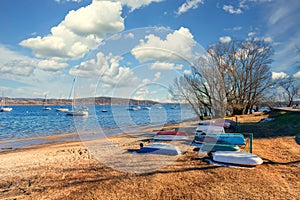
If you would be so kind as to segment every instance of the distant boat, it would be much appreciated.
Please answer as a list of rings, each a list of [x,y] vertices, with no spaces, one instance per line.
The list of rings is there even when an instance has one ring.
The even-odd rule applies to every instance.
[[[83,106],[78,107],[74,105],[74,101],[76,97],[75,92],[75,79],[74,77],[73,82],[70,93],[69,97],[73,93],[72,109],[71,111],[67,111],[66,114],[68,116],[88,116],[88,111],[87,107]]]
[[[8,112],[12,111],[12,108],[10,107],[5,106],[6,103],[5,98],[3,93],[2,96],[1,105],[0,112]]]
[[[47,95],[45,95],[45,98],[43,104],[43,110],[51,110],[51,108],[47,106]]]
[[[68,112],[69,110],[70,109],[60,106],[62,107],[56,108],[56,111],[61,112]]]
[[[151,107],[145,106],[147,107],[143,107],[143,110],[151,110]]]
[[[67,111],[66,114],[66,115],[71,116],[88,116],[88,109],[86,107],[82,107],[78,108],[74,106],[73,105],[73,109],[71,111]]]
[[[133,106],[129,108],[128,109],[128,110],[133,111],[137,111],[141,109],[141,107],[139,106],[135,106],[137,107]]]
[[[56,111],[61,112],[68,112],[69,110],[69,109],[61,105],[60,106],[60,107],[55,109]]]

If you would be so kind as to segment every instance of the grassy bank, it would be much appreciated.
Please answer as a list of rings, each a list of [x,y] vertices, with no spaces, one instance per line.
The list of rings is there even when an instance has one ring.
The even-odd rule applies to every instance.
[[[298,112],[280,111],[273,111],[268,114],[260,117],[263,118],[271,118],[275,119],[273,121],[265,122],[255,121],[257,122],[241,122],[240,125],[240,132],[248,132],[253,133],[255,138],[268,138],[272,137],[289,136],[295,136],[300,134],[300,113]]]

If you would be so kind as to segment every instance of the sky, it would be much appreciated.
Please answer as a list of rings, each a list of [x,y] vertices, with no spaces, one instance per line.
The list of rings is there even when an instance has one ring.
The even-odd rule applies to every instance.
[[[292,76],[300,79],[300,53],[296,53],[300,45],[300,2],[296,0],[180,0],[66,0],[1,0],[0,5],[0,92],[9,97],[22,97],[43,98],[45,94],[50,98],[68,98],[71,90],[74,77],[76,77],[76,97],[93,96],[107,96],[165,101],[171,100],[167,90],[174,78],[191,72],[190,67],[209,45],[219,42],[228,42],[234,39],[246,40],[250,38],[257,38],[271,44],[275,51],[271,68],[273,79]]]

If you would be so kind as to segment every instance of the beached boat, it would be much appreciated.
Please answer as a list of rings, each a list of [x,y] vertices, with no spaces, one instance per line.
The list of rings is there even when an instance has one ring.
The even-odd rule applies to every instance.
[[[224,120],[220,119],[222,120],[207,120],[201,121],[200,120],[199,125],[214,126],[220,126],[224,128],[230,128],[230,126],[235,122],[231,120]]]
[[[159,143],[153,143],[146,146],[142,146],[138,152],[139,153],[148,153],[155,154],[172,155],[177,155],[181,154],[180,150],[175,146],[169,144]]]
[[[253,167],[259,165],[263,163],[263,160],[258,156],[254,154],[246,152],[242,152],[226,151],[218,151],[216,152],[212,152],[211,155],[212,160],[216,162],[230,164],[242,166],[248,166]]]
[[[240,150],[239,146],[235,145],[227,144],[209,143],[203,143],[203,144],[195,148],[194,151],[205,151],[209,152],[222,151],[238,151]]]
[[[203,143],[203,142],[224,144],[239,145],[246,145],[244,135],[239,133],[229,133],[227,134],[223,133],[225,134],[220,134],[202,135],[196,135],[193,142],[196,143]]]
[[[198,125],[198,126],[195,131],[195,135],[200,135],[215,134],[225,133],[224,128],[221,126],[205,125]]]
[[[187,140],[188,138],[188,134],[186,132],[172,131],[160,131],[156,133],[153,139],[156,141],[164,141],[181,140]]]
[[[4,96],[5,95],[2,95],[1,104],[0,112],[8,112],[12,111],[12,108],[10,107],[8,107],[5,105],[6,103]]]

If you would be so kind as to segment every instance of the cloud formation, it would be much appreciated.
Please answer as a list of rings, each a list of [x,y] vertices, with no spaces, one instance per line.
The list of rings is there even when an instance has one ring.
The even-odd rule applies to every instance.
[[[180,29],[168,34],[165,39],[163,39],[153,34],[147,35],[144,40],[141,40],[139,45],[132,49],[131,52],[139,62],[153,61],[169,62],[173,62],[192,59],[193,57],[193,48],[196,44],[193,38],[193,36],[187,28],[181,27]]]
[[[157,62],[153,63],[150,67],[151,70],[181,70],[183,67],[183,65],[181,64],[170,63],[164,62]]]
[[[180,15],[190,10],[191,9],[197,9],[199,5],[200,4],[204,4],[204,0],[186,0],[186,2],[181,5],[175,13],[178,15]]]
[[[150,5],[153,2],[161,2],[166,0],[108,0],[114,2],[119,2],[128,7],[129,7],[131,12],[142,7]],[[93,0],[96,1],[109,1],[107,0]]]
[[[42,60],[38,62],[37,65],[38,68],[46,71],[59,71],[64,68],[68,66],[68,65],[67,63],[59,62],[58,62],[54,60]]]
[[[295,78],[300,78],[300,71],[299,71],[293,75]]]
[[[228,43],[232,40],[230,36],[223,36],[225,37],[220,37],[219,40],[221,43]]]
[[[72,68],[69,72],[72,76],[89,77],[93,77],[97,78],[99,77],[101,82],[112,87],[115,86],[119,87],[123,87],[133,85],[135,85],[139,80],[134,74],[134,72],[129,68],[120,66],[119,62],[123,59],[119,56],[113,56],[112,54],[105,56],[101,51],[96,55],[96,59],[92,59],[82,62],[78,65]]]
[[[284,78],[288,78],[289,76],[284,72],[272,72],[272,79],[275,80]]]
[[[31,75],[34,71],[37,66],[36,67],[37,62],[36,60],[13,51],[2,45],[0,45],[0,72],[3,76],[5,74],[7,75],[11,75],[24,76],[26,77]]]
[[[120,2],[98,1],[93,1],[90,5],[81,8],[75,11],[73,10],[68,13],[63,21],[57,26],[51,28],[51,33],[48,35],[43,37],[39,36],[34,38],[27,39],[20,42],[21,45],[32,49],[36,57],[52,59],[60,59],[64,60],[69,59],[77,59],[81,58],[91,49],[95,48],[102,38],[111,33],[115,33],[124,30],[124,20],[121,16],[122,7]]]
[[[230,13],[231,14],[242,14],[242,10],[240,8],[234,9],[235,8],[231,5],[223,5],[223,10]]]

